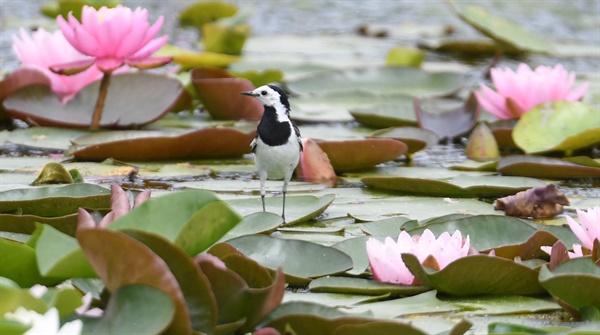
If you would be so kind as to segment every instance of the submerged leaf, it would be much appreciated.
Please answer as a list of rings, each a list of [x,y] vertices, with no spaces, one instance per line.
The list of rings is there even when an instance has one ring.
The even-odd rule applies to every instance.
[[[504,210],[506,215],[510,216],[540,218],[549,218],[561,213],[564,205],[569,205],[568,198],[553,184],[549,184],[545,186],[538,186],[518,193],[513,195],[502,198],[496,200],[494,207],[499,210]]]

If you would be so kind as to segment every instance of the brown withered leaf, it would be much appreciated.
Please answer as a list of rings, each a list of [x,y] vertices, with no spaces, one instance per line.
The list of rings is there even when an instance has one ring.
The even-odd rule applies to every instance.
[[[553,183],[545,186],[538,186],[518,193],[514,195],[497,199],[494,204],[494,209],[505,211],[505,215],[517,217],[548,218],[552,217],[562,212],[564,205],[570,205],[567,198]]]

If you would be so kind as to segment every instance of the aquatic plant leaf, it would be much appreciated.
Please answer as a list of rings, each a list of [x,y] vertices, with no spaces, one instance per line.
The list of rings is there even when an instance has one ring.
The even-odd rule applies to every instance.
[[[247,79],[240,78],[236,78],[226,71],[220,69],[208,68],[196,68],[191,72],[192,82],[198,96],[206,109],[213,118],[223,120],[238,120],[242,119],[259,120],[262,116],[264,108],[257,99],[239,94],[243,91],[250,91],[255,89],[254,85]]]
[[[362,312],[371,311],[379,317],[388,318],[392,318],[404,315],[419,314],[435,312],[445,312],[456,311],[460,309],[459,307],[451,303],[440,300],[436,297],[437,293],[435,290],[431,290],[413,296],[389,300],[362,304],[357,306],[353,306],[349,311],[358,312]]]
[[[418,126],[418,123],[414,108],[413,99],[407,96],[403,102],[381,104],[373,106],[351,109],[350,113],[355,120],[366,126],[376,128],[401,127],[405,127]]]
[[[194,69],[200,67],[226,67],[233,63],[238,61],[240,57],[220,53],[208,52],[197,52],[189,50],[169,44],[165,44],[162,48],[157,51],[153,56],[160,57],[172,57],[172,61],[180,66],[180,70],[184,71]]]
[[[250,143],[254,137],[254,131],[245,133],[236,129],[223,127],[224,128],[208,128],[195,130],[184,133],[167,133],[160,131],[148,131],[97,133],[77,138],[73,142],[85,146],[72,152],[75,158],[85,160],[102,160],[110,158],[121,160],[138,160],[136,161],[187,159],[194,158],[219,158],[238,157],[251,151]]]
[[[103,209],[110,208],[110,191],[103,187],[91,184],[72,184],[64,186],[50,186],[34,188],[16,189],[0,192],[0,212],[5,213],[18,210],[23,214],[28,214],[49,217],[61,216],[76,213],[78,208],[99,209]]]
[[[121,74],[112,76],[99,127],[106,128],[137,128],[157,120],[169,112],[186,90],[178,80],[161,75],[143,72],[135,73]],[[4,104],[7,111],[12,117],[21,119],[30,124],[38,126],[51,126],[73,128],[89,128],[100,85],[99,80],[85,87],[72,99],[65,104],[46,86],[29,86],[18,91],[5,99]]]
[[[524,155],[513,155],[502,158],[498,163],[497,170],[504,175],[514,175],[540,178],[563,179],[586,178],[595,178],[600,177],[600,167],[596,166],[587,166],[574,163],[558,158]]]
[[[385,294],[389,294],[403,296],[410,296],[422,293],[431,290],[431,288],[423,285],[402,285],[379,282],[371,279],[347,277],[329,276],[315,279],[309,283],[309,289],[313,292],[346,293],[377,296]]]
[[[419,49],[411,47],[393,47],[388,51],[386,59],[386,66],[403,66],[420,67],[422,63],[425,58],[425,53]]]
[[[562,151],[568,155],[574,150],[588,147],[600,142],[598,135],[600,131],[600,118],[598,118],[598,109],[584,103],[576,101],[551,101],[534,107],[531,111],[524,114],[514,127],[512,135],[516,145],[527,153],[538,153],[552,151]]]
[[[75,1],[71,0],[56,0],[58,1],[45,2],[40,9],[41,13],[54,20],[59,15],[63,16],[66,19],[71,12],[77,20],[81,21],[81,17],[82,9],[84,5],[90,6],[99,9],[103,6],[110,7],[108,8],[115,7],[122,2],[119,0],[79,0]]]
[[[32,234],[36,228],[36,223],[47,224],[64,233],[71,236],[75,236],[75,232],[77,227],[77,218],[78,214],[74,213],[69,215],[54,217],[45,217],[34,215],[0,214],[0,231],[19,233],[24,234]]]
[[[481,196],[491,197],[501,195],[506,195],[533,187],[546,184],[540,180],[523,177],[491,176],[479,175],[458,174],[454,176],[442,178],[430,178],[419,176],[411,177],[409,170],[405,175],[395,176],[381,176],[365,177],[360,180],[368,186],[397,191],[409,194],[419,194],[429,196],[453,196],[458,197]]]
[[[53,149],[56,151],[61,152],[67,150],[71,145],[71,140],[89,132],[85,130],[66,129],[45,127],[28,127],[30,128],[7,130],[0,131],[0,145],[8,145],[12,144],[22,146],[29,148],[34,148]],[[3,163],[8,161],[9,157],[3,157]]]
[[[418,96],[440,96],[452,94],[462,87],[465,83],[465,75],[454,72],[428,72],[421,69],[410,67],[372,67],[343,70],[337,70],[317,73],[294,80],[288,81],[288,86],[291,91],[300,95],[317,94],[323,94],[331,92],[362,90],[372,93],[387,95],[407,94]]]
[[[45,185],[52,184],[73,184],[74,182],[73,178],[69,172],[62,164],[55,162],[50,162],[43,167],[41,172],[37,178],[33,181],[32,185],[35,186]]]
[[[237,248],[240,252],[264,266],[274,270],[281,267],[285,273],[296,277],[311,278],[320,277],[347,271],[353,267],[352,260],[348,255],[334,248],[303,241],[281,239],[268,236],[256,235],[248,235],[237,238],[228,241],[228,243]]]
[[[550,53],[553,51],[553,47],[547,40],[528,31],[519,25],[503,18],[496,17],[489,13],[483,8],[479,6],[467,5],[467,6],[453,2],[449,2],[453,10],[460,18],[483,34],[493,39],[510,52],[515,49],[520,50],[533,52]]]
[[[421,264],[414,254],[402,254],[402,258],[409,270],[414,274],[418,281],[434,288],[440,292],[460,296],[468,296],[488,294],[497,295],[534,295],[544,293],[544,289],[537,280],[538,272],[530,267],[517,263],[515,261],[499,257],[483,255],[472,255],[457,259],[438,272]]]
[[[569,200],[553,183],[547,185],[534,187],[517,193],[517,194],[498,199],[494,202],[494,208],[500,210],[504,210],[506,215],[520,217],[531,217],[535,219],[540,218],[549,218],[561,213],[564,205],[569,205]]]
[[[405,143],[392,139],[378,138],[369,138],[361,140],[331,141],[316,141],[320,147],[327,155],[335,171],[348,171],[369,168],[381,163],[396,159],[401,155],[407,152],[408,149]]]
[[[29,86],[36,85],[50,86],[50,79],[44,75],[41,71],[35,69],[25,68],[20,68],[7,75],[4,79],[0,81],[0,120],[6,119],[9,117],[2,103],[6,98],[22,88]]]
[[[400,141],[406,144],[408,147],[407,153],[411,154],[426,148],[437,144],[439,140],[438,136],[433,132],[422,128],[405,126],[407,127],[394,127],[378,130],[369,135],[369,137],[378,138],[392,138]]]
[[[113,292],[110,297],[103,316],[99,318],[83,317],[83,328],[82,333],[89,334],[115,333],[126,334],[158,334],[167,329],[175,314],[175,306],[168,294],[159,289],[149,285],[141,285],[135,284],[119,287]]]
[[[471,133],[468,140],[466,150],[466,156],[470,159],[477,161],[483,161],[496,160],[500,155],[498,146],[495,138],[485,123],[480,123]]]
[[[314,140],[308,138],[304,138],[302,143],[303,149],[300,156],[300,161],[296,169],[296,173],[297,177],[312,183],[318,183],[332,186],[338,178],[331,163],[327,155]]]
[[[440,139],[451,139],[469,132],[475,125],[478,119],[480,112],[480,107],[474,94],[470,94],[466,101],[462,102],[455,99],[443,99],[435,98],[423,99],[416,96],[414,101],[415,105],[414,109],[416,113],[419,125],[422,128],[427,129],[437,134]]]
[[[251,32],[251,26],[247,24],[223,24],[222,21],[215,21],[217,22],[207,23],[201,26],[203,49],[209,52],[219,53],[237,56],[241,55],[245,43]]]
[[[489,295],[491,296],[473,297],[468,297],[452,298],[449,300],[444,300],[467,310],[462,314],[469,315],[494,315],[515,314],[536,313],[552,311],[561,309],[559,305],[547,297],[542,298],[513,295]]]
[[[13,312],[20,306],[38,313],[46,313],[48,306],[42,299],[35,297],[27,288],[21,288],[15,281],[3,276],[0,279],[0,295],[2,296],[3,302],[0,306],[0,314],[3,315],[8,312]],[[4,243],[1,240],[0,243]]]
[[[179,15],[179,22],[182,27],[191,26],[200,29],[204,24],[216,21],[216,20],[227,17],[231,17],[237,13],[238,9],[236,5],[219,1],[205,1],[201,2],[198,2],[191,5],[182,10]]]
[[[142,243],[121,232],[102,229],[86,229],[78,231],[77,239],[83,251],[99,276],[105,284],[107,289],[113,294],[123,287],[131,285],[148,285],[160,290],[169,296],[174,305],[174,316],[166,331],[179,334],[187,334],[191,332],[191,323],[188,309],[183,295],[176,278],[163,259],[158,256]]]
[[[22,287],[30,287],[36,284],[49,285],[59,284],[63,280],[60,278],[47,278],[42,276],[38,269],[38,264],[36,256],[36,250],[31,246],[26,243],[11,240],[4,238],[0,238],[0,254],[4,255],[0,260],[0,276],[11,280]],[[3,302],[1,309],[5,306],[9,306],[10,296],[4,294],[4,292],[0,291],[3,297]],[[6,305],[3,303],[7,299]],[[37,307],[35,310],[38,311]]]

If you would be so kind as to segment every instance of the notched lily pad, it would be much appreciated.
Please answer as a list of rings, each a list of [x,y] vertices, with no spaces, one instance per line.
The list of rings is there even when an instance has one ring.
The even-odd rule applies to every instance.
[[[537,106],[523,115],[514,128],[512,135],[516,144],[527,153],[538,153],[552,151],[562,151],[568,154],[575,150],[585,148],[600,142],[600,121],[598,109],[584,103],[576,101],[551,101]]]
[[[466,133],[472,129],[477,121],[480,111],[480,107],[474,94],[471,94],[465,102],[454,99],[441,99],[437,98],[423,99],[415,98],[415,109],[420,127],[431,131],[435,133],[442,139],[451,139]]]
[[[421,69],[410,67],[374,67],[370,68],[360,68],[345,70],[337,70],[313,74],[288,82],[289,89],[298,94],[321,94],[338,91],[364,90],[373,93],[386,95],[395,94],[406,94],[418,96],[440,96],[452,94],[462,87],[465,83],[465,75],[454,72],[428,72]]]
[[[403,142],[391,139],[368,138],[363,140],[331,141],[318,141],[317,143],[327,155],[335,171],[348,171],[369,168],[381,163],[396,159],[401,155],[407,152],[408,148]]]
[[[407,153],[411,154],[430,146],[436,145],[438,143],[439,139],[435,133],[428,130],[416,127],[391,127],[393,128],[382,129],[374,132],[368,137],[379,138],[392,138],[400,141],[404,143],[408,146]]]
[[[491,197],[495,196],[512,194],[532,187],[545,185],[545,183],[536,179],[521,177],[485,176],[486,175],[476,176],[465,174],[459,174],[453,177],[433,179],[422,176],[412,177],[408,174],[407,176],[380,176],[366,177],[361,179],[362,182],[371,187],[397,191],[409,194],[421,194],[431,196],[454,196],[458,197],[481,196]]]
[[[171,110],[186,91],[178,80],[161,75],[141,72],[116,75],[112,76],[99,127],[106,128],[136,128],[150,123],[159,119]],[[38,126],[51,126],[77,128],[88,128],[91,122],[93,111],[98,95],[100,82],[96,81],[82,89],[75,97],[65,104],[46,86],[39,85],[26,87],[16,92],[4,101],[4,107],[12,117],[21,119],[30,124]]]
[[[85,145],[85,147],[75,150],[72,154],[76,159],[85,160],[103,160],[109,158],[120,160],[138,160],[142,161],[153,160],[168,160],[198,158],[215,158],[238,157],[251,151],[250,144],[254,136],[254,131],[246,133],[234,128],[219,127],[200,129],[184,133],[170,133],[159,131],[149,131],[97,133],[83,136],[72,141],[77,145]]]
[[[589,178],[596,178],[600,177],[600,167],[596,166],[581,165],[557,158],[523,155],[514,155],[502,158],[498,163],[497,170],[504,175],[523,176],[529,177],[558,179]]]
[[[522,295],[534,295],[544,293],[544,289],[537,280],[538,272],[526,266],[504,258],[484,255],[473,255],[460,258],[450,263],[443,269],[439,271],[423,266],[413,254],[402,254],[403,261],[420,282],[430,286],[441,292],[459,296],[480,295],[486,294],[501,295],[513,294]]]

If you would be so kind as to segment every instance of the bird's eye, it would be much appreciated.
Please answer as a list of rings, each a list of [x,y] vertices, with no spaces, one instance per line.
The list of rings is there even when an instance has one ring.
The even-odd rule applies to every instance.
[[[268,95],[267,94],[267,91],[265,90],[264,90],[260,93],[264,96]]]

